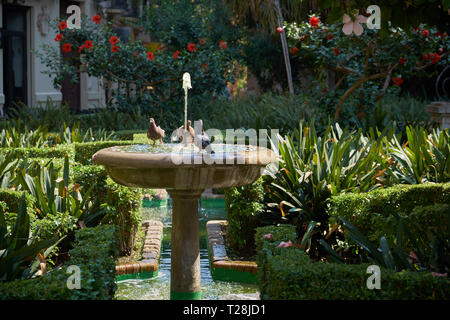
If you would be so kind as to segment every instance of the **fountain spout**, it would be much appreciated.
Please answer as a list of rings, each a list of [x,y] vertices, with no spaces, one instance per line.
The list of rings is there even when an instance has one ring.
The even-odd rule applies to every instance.
[[[185,95],[185,99],[184,116],[184,127],[185,133],[184,131],[185,137],[187,137],[188,133],[187,113],[188,97],[188,90],[191,89],[192,89],[191,83],[191,79],[190,74],[186,72],[186,73],[183,74],[183,87]],[[183,139],[183,143],[186,145],[188,140],[189,139]]]

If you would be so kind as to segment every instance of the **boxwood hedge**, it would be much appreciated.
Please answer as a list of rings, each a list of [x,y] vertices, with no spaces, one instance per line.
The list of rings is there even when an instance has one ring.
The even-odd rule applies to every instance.
[[[110,209],[109,213],[103,218],[102,223],[109,223],[119,226],[120,234],[119,246],[121,255],[127,255],[131,252],[135,235],[141,221],[140,211],[142,206],[142,194],[141,189],[128,187],[117,184],[109,178],[105,169],[101,166],[89,165],[74,167],[71,174],[73,182],[87,188],[93,186],[92,194],[95,195],[94,200],[101,204],[106,203]]]
[[[331,221],[335,220],[339,217],[343,217],[349,221],[371,240],[377,242],[384,235],[391,244],[396,236],[397,228],[397,221],[392,213],[395,212],[399,215],[405,218],[405,222],[413,233],[419,234],[423,231],[423,227],[440,229],[445,228],[441,232],[449,233],[449,218],[450,218],[448,206],[450,203],[450,183],[439,184],[429,183],[430,184],[410,185],[398,185],[384,189],[379,189],[365,193],[348,193],[330,198],[330,211]],[[442,203],[445,206],[435,206]]]
[[[353,265],[318,262],[314,262],[301,250],[295,247],[283,248],[276,248],[281,241],[294,240],[296,236],[294,226],[271,226],[258,228],[255,237],[258,250],[258,258],[257,256],[260,295],[261,299],[280,300],[288,299],[292,300],[347,299],[353,300],[360,299],[368,300],[377,299],[450,299],[450,282],[448,278],[434,277],[428,273],[411,272],[407,271],[397,272],[386,269],[381,269],[381,289],[368,289],[366,283],[370,274],[366,274],[369,264],[361,264]],[[274,240],[266,240],[263,235],[271,232]]]
[[[53,270],[46,275],[31,279],[0,283],[0,300],[8,300],[26,299],[33,300],[108,300],[113,299],[117,287],[115,281],[115,262],[117,255],[117,247],[116,226],[99,226],[94,228],[87,228],[76,231],[74,248],[70,252],[70,260],[66,262],[62,268]],[[73,265],[79,267],[81,280],[80,289],[69,289],[67,283],[72,273],[68,271],[68,267]]]
[[[33,148],[1,148],[0,153],[7,154],[14,154],[18,158],[26,158],[24,157],[33,158],[64,158],[67,154],[70,159],[74,159],[75,152],[74,151],[74,144],[60,144],[62,145],[57,145],[53,147]]]
[[[117,146],[131,145],[136,143],[131,140],[127,141],[102,141],[98,142],[76,143],[74,144],[75,154],[75,161],[80,163],[84,165],[92,165],[92,156],[98,151],[102,149]]]

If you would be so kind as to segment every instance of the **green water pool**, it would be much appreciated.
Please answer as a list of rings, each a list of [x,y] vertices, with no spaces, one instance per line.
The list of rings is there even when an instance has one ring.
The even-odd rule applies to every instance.
[[[171,245],[170,241],[171,235],[171,203],[169,199],[168,206],[156,208],[143,208],[142,215],[144,220],[157,220],[163,222],[164,226],[164,231],[163,240],[160,257],[160,268],[157,276],[150,279],[134,279],[119,281],[117,282],[118,288],[115,298],[121,300],[168,300],[170,295],[170,263]],[[258,299],[258,289],[256,285],[238,283],[234,282],[215,281],[211,276],[207,246],[206,222],[210,220],[226,219],[226,213],[223,206],[218,206],[214,208],[209,207],[207,208],[199,208],[199,215],[200,245],[200,259],[202,291],[202,299],[207,300],[250,299]]]

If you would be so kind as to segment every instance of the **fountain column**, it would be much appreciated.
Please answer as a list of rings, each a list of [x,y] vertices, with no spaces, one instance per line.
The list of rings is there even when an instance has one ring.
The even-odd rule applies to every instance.
[[[171,247],[171,292],[170,296],[171,300],[201,300],[200,256],[199,240],[198,201],[204,190],[168,190],[173,201],[172,218]]]

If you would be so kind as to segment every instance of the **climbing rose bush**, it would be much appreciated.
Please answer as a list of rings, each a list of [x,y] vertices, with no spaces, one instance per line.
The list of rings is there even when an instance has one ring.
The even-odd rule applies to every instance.
[[[330,25],[325,24],[317,17],[311,16],[309,21],[300,24],[287,22],[285,30],[288,38],[291,56],[293,60],[300,59],[305,65],[312,65],[320,82],[320,86],[323,91],[329,91],[326,82],[326,73],[329,69],[336,71],[336,88],[341,96],[336,111],[335,118],[339,118],[345,100],[351,95],[359,95],[364,100],[361,104],[368,109],[387,92],[399,90],[404,81],[413,76],[431,76],[436,74],[440,66],[448,65],[450,61],[449,51],[450,47],[450,41],[447,33],[440,33],[435,29],[423,25],[416,29],[412,30],[409,34],[400,29],[391,29],[385,37],[381,37],[377,30],[371,30],[364,26],[364,31],[361,36],[346,36],[342,30],[343,24],[339,23]]]
[[[208,38],[206,34],[197,42],[195,39],[174,45],[169,41],[160,43],[159,47],[150,49],[141,42],[124,42],[115,34],[110,23],[105,21],[98,14],[91,17],[83,17],[81,29],[68,29],[65,21],[57,21],[53,23],[56,35],[54,39],[57,45],[46,44],[36,53],[47,69],[45,73],[52,77],[55,88],[60,87],[64,78],[69,77],[75,82],[79,80],[77,75],[80,71],[85,72],[90,76],[101,78],[118,84],[118,89],[113,91],[113,96],[117,102],[134,100],[143,105],[158,105],[171,100],[181,100],[183,93],[181,86],[181,80],[183,72],[190,72],[194,86],[189,95],[215,94],[222,92],[226,87],[226,81],[233,81],[232,59],[226,41],[215,42]],[[67,54],[62,57],[60,50]]]

